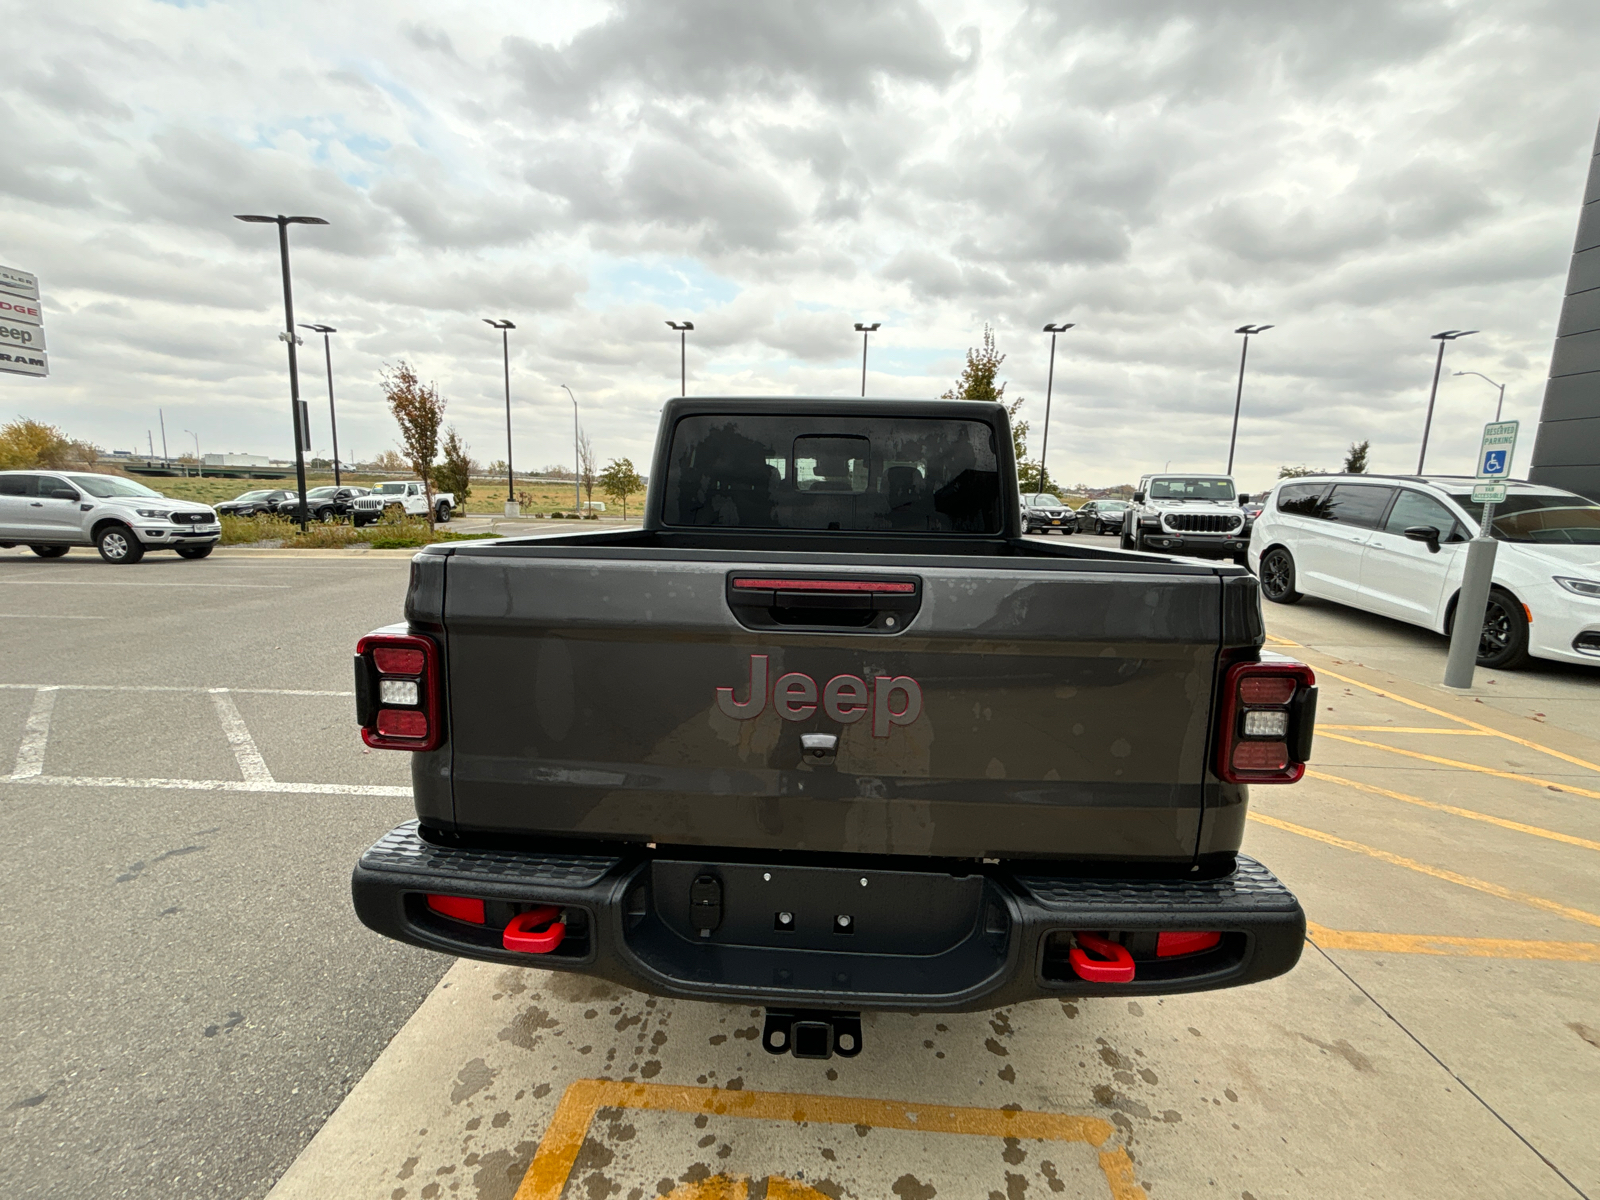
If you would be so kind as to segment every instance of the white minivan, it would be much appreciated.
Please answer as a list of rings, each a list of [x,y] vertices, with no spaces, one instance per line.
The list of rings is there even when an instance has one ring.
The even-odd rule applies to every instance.
[[[1248,560],[1268,601],[1290,604],[1309,594],[1449,634],[1464,568],[1467,540],[1476,535],[1481,507],[1470,504],[1471,477],[1329,475],[1280,480],[1252,528]],[[1531,656],[1573,662],[1600,663],[1600,504],[1562,489],[1511,481],[1505,501],[1496,508],[1491,534],[1500,541],[1477,664],[1502,669],[1519,667]]]

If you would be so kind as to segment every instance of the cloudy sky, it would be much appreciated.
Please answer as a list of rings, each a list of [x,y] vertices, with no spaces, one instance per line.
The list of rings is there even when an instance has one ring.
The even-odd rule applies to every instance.
[[[0,0],[7,28],[29,27],[0,76],[0,262],[41,276],[53,375],[44,382],[0,374],[0,415],[27,414],[110,448],[141,448],[162,407],[170,446],[287,455],[292,451],[275,234],[231,213],[310,213],[332,224],[293,232],[297,319],[333,324],[342,451],[363,459],[396,443],[377,385],[382,364],[406,357],[450,398],[449,415],[484,463],[505,454],[500,345],[481,317],[511,318],[514,449],[519,466],[571,460],[570,384],[600,456],[646,462],[661,399],[677,391],[678,345],[664,320],[690,319],[690,392],[856,394],[862,321],[882,321],[868,362],[871,394],[926,397],[946,389],[988,321],[1036,431],[1043,416],[1049,321],[1077,322],[1058,347],[1049,463],[1055,477],[1108,485],[1160,468],[1223,468],[1243,322],[1278,326],[1252,343],[1237,471],[1246,487],[1266,484],[1282,462],[1336,466],[1350,440],[1371,438],[1375,470],[1413,470],[1439,329],[1482,328],[1448,351],[1429,466],[1465,470],[1496,393],[1468,369],[1507,383],[1507,416],[1536,420],[1600,102],[1600,14],[1592,0],[1219,0],[1209,3],[795,2],[303,3]],[[318,453],[330,447],[320,346],[307,345],[302,374]]]

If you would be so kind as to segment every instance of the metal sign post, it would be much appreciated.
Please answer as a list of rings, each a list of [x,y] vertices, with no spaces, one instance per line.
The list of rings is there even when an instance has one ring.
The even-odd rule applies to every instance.
[[[1450,688],[1469,689],[1472,685],[1492,581],[1497,545],[1492,533],[1495,506],[1504,500],[1518,433],[1518,421],[1505,421],[1486,424],[1478,456],[1476,477],[1482,481],[1473,488],[1472,502],[1482,504],[1479,534],[1469,542],[1443,683]]]

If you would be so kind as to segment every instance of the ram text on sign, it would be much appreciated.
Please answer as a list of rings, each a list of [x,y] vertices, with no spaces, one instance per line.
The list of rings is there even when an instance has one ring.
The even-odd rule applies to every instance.
[[[0,348],[0,371],[40,377],[49,376],[47,354],[25,351],[16,351]]]
[[[27,299],[38,300],[39,296],[37,277],[31,273],[0,265],[0,290],[17,294]]]
[[[9,320],[0,320],[0,347],[40,352],[45,351],[47,347],[44,332],[42,326],[23,325]]]

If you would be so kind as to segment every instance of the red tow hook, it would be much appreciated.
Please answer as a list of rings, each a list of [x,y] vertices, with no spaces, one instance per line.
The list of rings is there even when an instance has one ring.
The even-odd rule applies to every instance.
[[[554,906],[542,906],[517,915],[506,926],[503,932],[503,945],[507,950],[536,954],[550,953],[560,945],[565,935],[566,924],[559,920],[560,910]],[[548,929],[536,930],[541,925],[548,925]]]
[[[1069,963],[1077,975],[1085,981],[1119,983],[1131,982],[1135,976],[1135,963],[1130,953],[1124,946],[1093,934],[1079,932],[1073,935],[1078,944],[1069,950]],[[1099,959],[1091,959],[1085,951],[1092,951]]]

